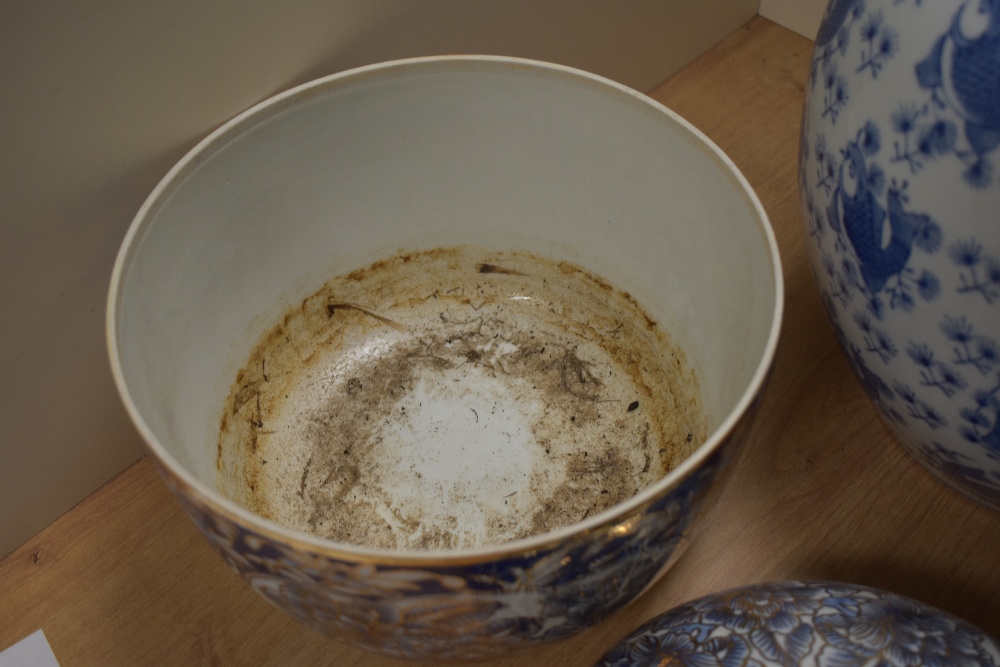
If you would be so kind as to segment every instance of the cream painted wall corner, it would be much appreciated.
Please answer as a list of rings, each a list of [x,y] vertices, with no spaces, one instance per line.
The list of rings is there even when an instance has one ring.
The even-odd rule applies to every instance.
[[[815,38],[828,0],[760,0],[759,14],[812,40]]]

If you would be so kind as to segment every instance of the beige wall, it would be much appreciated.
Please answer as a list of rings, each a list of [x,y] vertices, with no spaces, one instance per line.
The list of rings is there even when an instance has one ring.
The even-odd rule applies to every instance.
[[[140,456],[143,449],[114,392],[104,349],[103,308],[113,258],[130,219],[158,180],[199,138],[241,110],[289,86],[350,67],[400,57],[444,53],[496,53],[556,61],[603,74],[645,91],[755,15],[758,0],[630,0],[612,3],[594,0],[299,0],[165,0],[157,3],[116,0],[7,0],[0,4],[0,283],[0,393],[0,557],[10,551]]]
[[[759,12],[763,16],[803,35],[810,39],[814,39],[819,27],[821,19],[827,4],[827,0],[760,0]]]

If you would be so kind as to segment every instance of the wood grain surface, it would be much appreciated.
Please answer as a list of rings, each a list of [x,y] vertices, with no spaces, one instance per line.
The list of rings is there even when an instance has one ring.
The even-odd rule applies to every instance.
[[[646,596],[577,638],[483,664],[492,666],[589,665],[642,622],[680,603],[711,592],[755,582],[790,579],[841,580],[893,590],[954,613],[1000,636],[1000,516],[971,503],[941,485],[906,455],[881,425],[835,344],[807,263],[796,187],[796,164],[800,114],[812,43],[759,17],[650,93],[699,127],[731,156],[759,194],[771,218],[781,247],[787,288],[786,314],[776,365],[752,437],[719,501],[698,522],[690,549]],[[42,627],[63,667],[137,665],[366,665],[386,667],[408,663],[373,656],[325,638],[301,626],[259,598],[213,553],[144,458],[0,562],[0,649]]]

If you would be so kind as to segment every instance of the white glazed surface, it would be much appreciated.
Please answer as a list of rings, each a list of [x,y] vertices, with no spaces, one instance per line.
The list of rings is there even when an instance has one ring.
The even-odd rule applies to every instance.
[[[259,521],[214,492],[218,419],[232,378],[260,333],[278,315],[334,275],[362,267],[401,248],[415,251],[467,242],[497,249],[526,249],[554,259],[576,262],[632,294],[680,345],[697,374],[712,436],[701,450],[666,479],[633,499],[633,505],[684,475],[710,453],[746,409],[762,383],[776,344],[783,295],[776,245],[760,204],[731,163],[698,132],[658,104],[619,85],[561,67],[495,58],[434,58],[363,68],[293,90],[234,120],[208,139],[171,172],[141,210],[118,259],[109,304],[109,340],[113,369],[130,412],[158,456],[206,495],[248,521]],[[620,505],[574,528],[600,523]]]
[[[852,365],[881,414],[913,456],[948,484],[977,501],[1000,509],[1000,346],[1000,235],[996,229],[1000,207],[1000,172],[991,136],[997,133],[1000,4],[978,0],[834,0],[819,34],[804,120],[800,179],[812,262],[831,319]],[[869,231],[879,244],[865,248],[860,238]]]

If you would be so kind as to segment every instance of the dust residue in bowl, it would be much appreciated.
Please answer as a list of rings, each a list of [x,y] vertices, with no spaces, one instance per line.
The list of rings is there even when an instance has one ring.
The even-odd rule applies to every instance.
[[[254,512],[290,528],[341,542],[401,550],[458,549],[501,543],[573,524],[623,501],[660,478],[705,440],[706,428],[697,383],[680,350],[632,298],[580,267],[522,252],[496,252],[465,246],[396,256],[330,281],[263,335],[235,381],[222,418],[218,454],[219,489]]]

